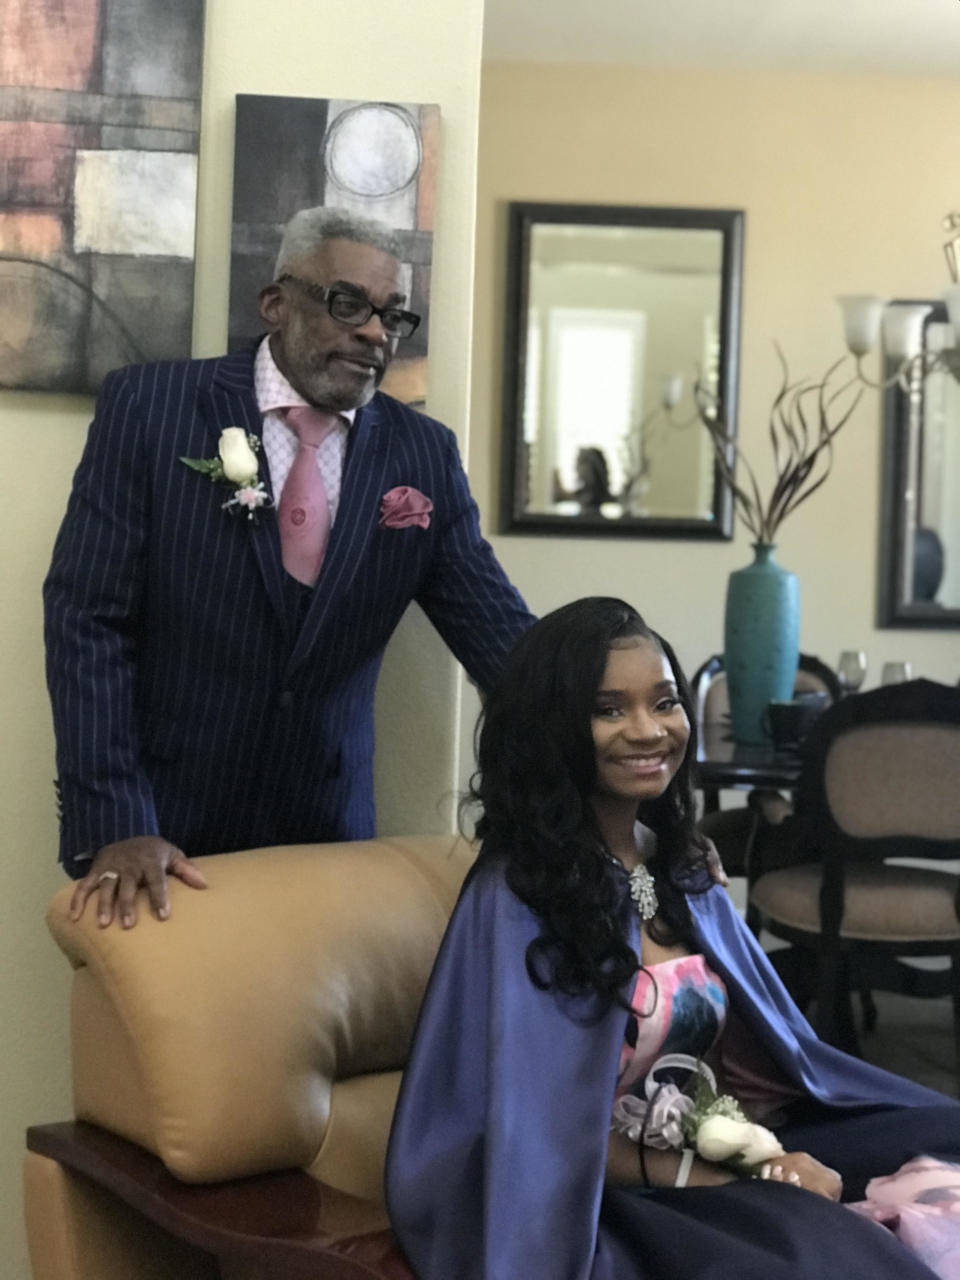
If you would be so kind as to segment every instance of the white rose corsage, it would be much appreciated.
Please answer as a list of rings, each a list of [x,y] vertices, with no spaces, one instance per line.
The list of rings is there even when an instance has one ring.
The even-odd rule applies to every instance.
[[[211,458],[196,458],[180,457],[181,461],[193,470],[206,475],[214,482],[225,482],[235,486],[233,495],[221,507],[232,512],[245,511],[249,520],[256,522],[256,514],[260,508],[272,505],[272,501],[266,491],[263,481],[259,479],[257,452],[260,446],[260,439],[238,427],[226,427],[221,433],[218,448],[218,456]]]
[[[730,1095],[718,1094],[715,1075],[706,1064],[688,1055],[670,1054],[658,1058],[647,1074],[644,1086],[645,1098],[627,1093],[616,1100],[611,1127],[639,1144],[658,1149],[691,1150],[709,1162],[722,1164],[740,1173],[759,1174],[761,1165],[785,1153],[780,1143],[771,1131],[749,1120],[738,1101]],[[687,1070],[696,1081],[696,1090],[692,1096],[673,1083],[658,1083],[657,1074],[669,1068]]]

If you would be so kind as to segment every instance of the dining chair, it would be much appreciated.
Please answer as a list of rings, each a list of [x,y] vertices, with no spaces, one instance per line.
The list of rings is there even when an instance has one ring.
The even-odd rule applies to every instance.
[[[851,987],[893,991],[912,996],[952,996],[957,1057],[960,1064],[960,876],[955,868],[929,865],[960,860],[960,689],[920,679],[848,697],[825,711],[812,729],[798,791],[796,824],[804,862],[763,873],[749,888],[751,906],[759,912],[764,928],[810,956],[816,999],[815,1026],[822,1038],[851,1052],[860,1053],[850,1001]],[[940,956],[950,960],[947,968],[920,968],[903,957]]]
[[[704,814],[699,827],[714,843],[728,875],[747,876],[756,843],[776,834],[768,829],[778,826],[791,812],[791,802],[779,793],[771,791],[751,792],[746,807],[721,809],[718,791],[704,791]],[[691,683],[698,724],[719,723],[729,716],[729,697],[722,655],[713,655],[696,672]],[[794,688],[795,694],[807,692],[826,692],[829,705],[841,700],[841,685],[834,671],[814,655],[800,654]],[[747,921],[754,924],[752,915]]]
[[[730,713],[729,693],[722,655],[716,654],[707,659],[698,669],[690,682],[698,724],[715,723],[727,719]],[[825,692],[828,697],[828,705],[838,701],[843,694],[838,675],[815,655],[800,654],[794,686],[794,695],[810,692]]]

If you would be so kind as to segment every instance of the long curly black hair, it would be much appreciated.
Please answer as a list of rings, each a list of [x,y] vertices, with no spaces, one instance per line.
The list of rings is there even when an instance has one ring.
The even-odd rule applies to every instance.
[[[670,665],[691,730],[686,755],[663,795],[638,806],[638,819],[657,834],[657,853],[647,864],[655,879],[660,910],[647,929],[663,946],[692,943],[692,922],[684,893],[707,888],[706,845],[696,827],[691,773],[696,754],[696,725],[690,689],[671,647],[627,604],[615,598],[589,597],[560,608],[541,619],[519,640],[486,703],[477,730],[477,768],[465,803],[482,807],[475,833],[484,841],[480,859],[505,858],[507,884],[542,920],[542,932],[527,950],[526,965],[532,981],[541,988],[554,987],[571,994],[595,993],[613,1001],[641,964],[626,940],[624,911],[628,888],[625,870],[609,854],[590,803],[597,775],[591,718],[611,646],[632,637],[648,639],[661,649]]]

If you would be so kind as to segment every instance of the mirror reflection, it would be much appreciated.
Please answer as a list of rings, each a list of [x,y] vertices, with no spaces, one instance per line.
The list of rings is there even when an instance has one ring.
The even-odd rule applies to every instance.
[[[505,527],[515,530],[665,534],[730,537],[729,497],[716,472],[712,445],[693,408],[692,385],[697,379],[735,421],[736,354],[742,215],[736,212],[515,204],[511,206],[510,307],[505,404]]]
[[[896,386],[887,393],[885,404],[885,497],[881,533],[880,626],[960,627],[960,383],[949,371],[939,370],[914,380],[908,393]],[[956,339],[942,303],[934,303],[924,328],[924,348],[932,353],[955,345]]]

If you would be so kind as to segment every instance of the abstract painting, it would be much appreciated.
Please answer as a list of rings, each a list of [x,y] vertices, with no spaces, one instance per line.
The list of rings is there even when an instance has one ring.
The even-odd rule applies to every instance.
[[[408,286],[408,307],[423,318],[412,339],[401,341],[382,388],[407,403],[422,404],[425,397],[429,330],[429,301],[440,113],[437,105],[239,95],[237,101],[229,334],[231,351],[253,342],[262,329],[257,312],[257,292],[271,280],[284,225],[300,208],[334,205],[388,224],[400,234]]]
[[[203,34],[203,0],[1,0],[0,5],[0,387],[79,392],[95,392],[109,369],[136,361],[189,356],[191,347],[198,142]]]

